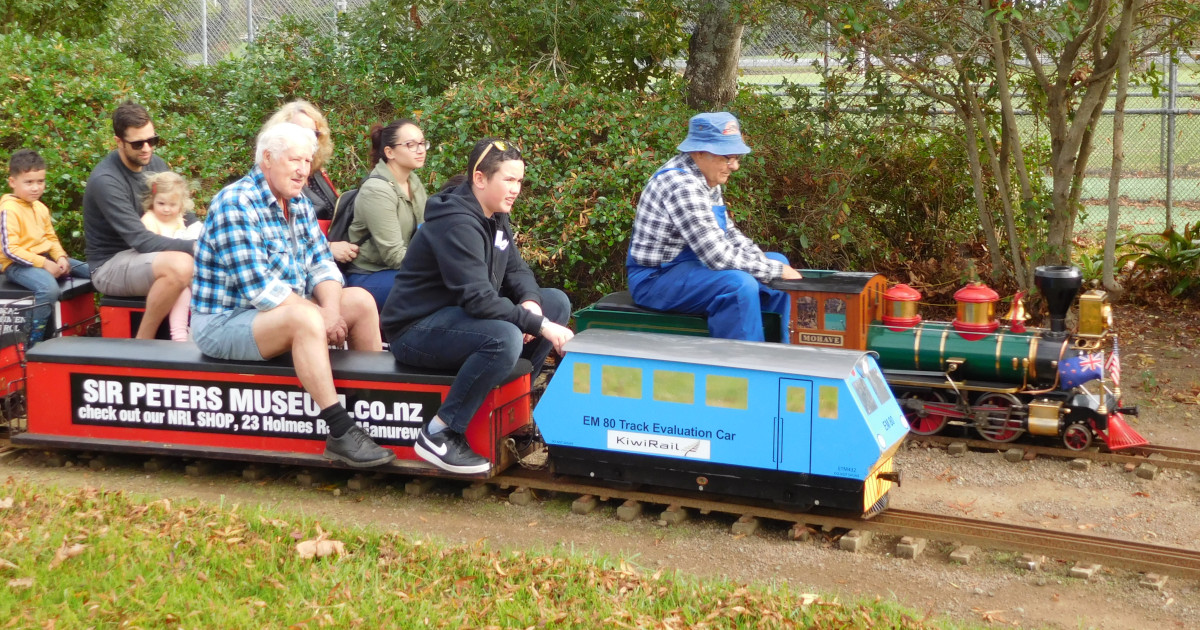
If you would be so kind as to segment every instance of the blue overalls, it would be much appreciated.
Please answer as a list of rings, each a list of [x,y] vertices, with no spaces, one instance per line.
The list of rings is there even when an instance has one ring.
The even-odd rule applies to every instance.
[[[747,272],[739,270],[711,270],[703,263],[688,245],[673,260],[658,267],[646,267],[639,265],[627,254],[628,285],[635,303],[645,308],[664,311],[706,314],[711,337],[764,342],[762,311],[780,313],[784,327],[783,342],[788,343],[786,328],[790,314],[790,301],[787,293],[769,288]],[[726,206],[714,204],[712,211],[721,231],[727,230]],[[768,258],[787,264],[787,258],[780,253],[766,252]],[[664,172],[683,169],[663,169],[651,176],[656,177]]]

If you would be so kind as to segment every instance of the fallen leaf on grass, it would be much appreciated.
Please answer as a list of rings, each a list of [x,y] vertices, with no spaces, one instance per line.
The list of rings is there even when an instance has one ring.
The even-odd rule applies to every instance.
[[[297,552],[302,559],[308,559],[324,557],[332,555],[341,555],[345,553],[345,548],[344,543],[340,541],[323,539],[320,538],[315,540],[310,540],[301,542],[296,545]]]
[[[86,549],[87,545],[77,543],[69,546],[65,544],[57,550],[54,557],[50,563],[48,568],[53,569],[67,560],[83,553]]]
[[[805,608],[816,602],[820,602],[820,597],[818,594],[807,593],[800,595],[800,603],[802,608]]]
[[[17,565],[3,558],[0,558],[0,569],[17,569],[18,567]]]
[[[7,497],[0,500],[0,509],[7,509],[12,507],[14,503],[14,499],[11,497]]]
[[[7,586],[14,589],[19,588],[31,588],[34,582],[34,578],[30,577],[22,578],[7,581]]]

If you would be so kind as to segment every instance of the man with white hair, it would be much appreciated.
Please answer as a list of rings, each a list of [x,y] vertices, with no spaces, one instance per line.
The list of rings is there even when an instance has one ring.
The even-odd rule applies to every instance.
[[[328,346],[349,342],[350,349],[381,351],[379,320],[374,300],[363,288],[343,288],[343,278],[318,227],[311,202],[302,194],[317,146],[314,132],[292,123],[281,123],[262,131],[257,142],[256,165],[246,176],[221,190],[211,202],[204,232],[197,244],[193,285],[192,324],[194,340],[205,355],[227,360],[265,360],[290,351],[299,381],[321,411],[318,416],[329,428],[324,456],[357,467],[378,466],[394,460],[394,453],[375,444],[361,427],[355,424],[339,400],[332,377]]]

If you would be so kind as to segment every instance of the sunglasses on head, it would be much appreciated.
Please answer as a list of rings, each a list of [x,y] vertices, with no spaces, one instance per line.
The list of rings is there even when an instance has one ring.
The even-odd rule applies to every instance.
[[[135,150],[142,150],[145,145],[149,144],[152,148],[157,146],[160,142],[160,137],[156,135],[142,140],[132,141],[124,141],[128,144]]]
[[[501,152],[507,151],[510,145],[506,142],[501,140],[495,140],[487,146],[477,159],[471,172],[473,173],[478,170],[479,165],[492,148],[495,147]]]

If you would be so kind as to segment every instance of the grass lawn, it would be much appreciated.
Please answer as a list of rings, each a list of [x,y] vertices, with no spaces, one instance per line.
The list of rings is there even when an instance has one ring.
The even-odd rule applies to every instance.
[[[144,499],[117,492],[41,488],[9,478],[0,491],[0,628],[87,627],[199,628],[434,627],[458,628],[601,627],[640,628],[923,628],[936,626],[886,604],[849,604],[779,588],[697,580],[674,574],[648,573],[627,562],[565,554],[491,550],[483,544],[452,546],[372,529],[324,529],[311,519],[253,508]],[[330,553],[311,558],[302,553],[320,549]]]

